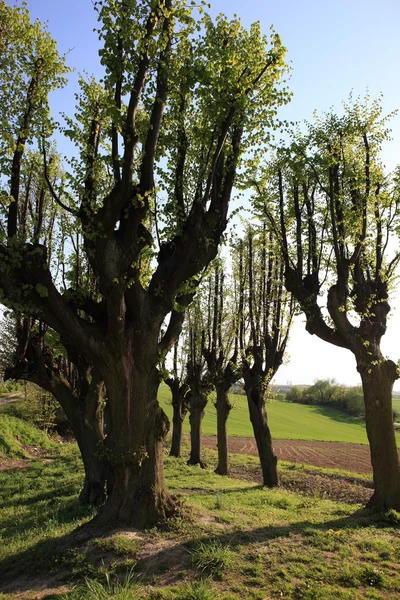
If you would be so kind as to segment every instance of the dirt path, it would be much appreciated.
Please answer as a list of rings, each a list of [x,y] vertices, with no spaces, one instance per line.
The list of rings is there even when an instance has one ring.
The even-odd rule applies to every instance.
[[[287,461],[312,465],[319,467],[335,468],[350,471],[356,473],[363,473],[368,474],[372,473],[369,448],[367,445],[349,443],[294,440],[274,440],[273,446],[278,459]],[[229,452],[243,454],[257,455],[257,448],[254,438],[230,437],[228,442]],[[217,441],[215,436],[203,436],[203,442],[205,446],[216,449]]]

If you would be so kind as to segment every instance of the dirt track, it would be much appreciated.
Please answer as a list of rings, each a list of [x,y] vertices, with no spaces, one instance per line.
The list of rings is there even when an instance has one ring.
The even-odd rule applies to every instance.
[[[273,446],[278,459],[292,462],[301,463],[322,467],[335,468],[350,471],[356,473],[372,473],[372,469],[370,459],[369,447],[365,445],[350,443],[309,441],[299,440],[274,440]],[[229,452],[243,454],[257,455],[257,450],[255,441],[250,438],[234,437],[230,437],[228,443]],[[216,449],[216,436],[203,436],[203,445]]]

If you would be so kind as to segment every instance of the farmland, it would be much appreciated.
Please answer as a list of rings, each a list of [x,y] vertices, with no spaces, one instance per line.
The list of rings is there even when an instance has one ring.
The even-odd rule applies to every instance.
[[[286,403],[279,400],[272,400],[267,406],[268,417],[273,439],[294,439],[324,441],[349,442],[359,444],[367,444],[367,439],[364,422],[358,418],[349,416],[337,410],[320,406],[309,406],[291,403]],[[228,432],[229,436],[254,437],[248,415],[247,400],[243,395],[232,395],[231,400],[234,407],[228,419]],[[204,435],[216,435],[216,413],[213,403],[209,401],[203,423],[202,430]],[[169,418],[172,418],[172,408],[170,402],[170,392],[166,385],[161,385],[159,399]],[[184,427],[184,432],[189,433],[189,426],[187,418]],[[400,444],[400,436],[398,436],[398,444]]]

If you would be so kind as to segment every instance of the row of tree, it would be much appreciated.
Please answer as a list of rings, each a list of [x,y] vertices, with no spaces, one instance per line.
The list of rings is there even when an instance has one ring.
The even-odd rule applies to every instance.
[[[65,133],[75,144],[78,154],[63,164],[51,140],[55,129],[48,110],[48,91],[63,85],[67,68],[47,30],[38,22],[32,24],[25,6],[12,8],[0,0],[4,52],[1,64],[1,176],[0,283],[1,299],[16,316],[18,343],[10,376],[34,380],[59,399],[74,430],[88,472],[84,495],[102,502],[107,479],[107,498],[96,521],[104,524],[117,522],[144,528],[174,512],[174,502],[166,490],[163,472],[163,441],[170,425],[157,400],[157,390],[168,361],[166,357],[180,336],[186,311],[202,286],[187,320],[186,385],[190,385],[193,439],[209,386],[216,386],[219,428],[229,410],[227,391],[240,367],[260,456],[275,468],[264,404],[265,391],[281,361],[295,301],[305,315],[307,331],[354,353],[362,380],[375,486],[372,502],[378,506],[400,508],[400,469],[392,422],[391,395],[397,365],[381,356],[380,343],[389,310],[388,293],[400,256],[388,238],[397,232],[399,215],[398,177],[386,175],[379,161],[380,146],[389,133],[378,102],[367,105],[352,101],[341,118],[332,113],[297,133],[266,162],[261,162],[261,150],[268,148],[277,108],[290,97],[282,82],[285,50],[276,34],[265,37],[256,23],[247,32],[238,21],[219,16],[215,22],[202,11],[197,18],[181,0],[96,2],[105,75],[101,82],[81,79],[74,118],[67,118]],[[234,309],[228,309],[224,269],[217,263],[211,276],[204,275],[221,242],[235,181],[253,190],[254,220],[236,245],[232,269]],[[168,378],[176,381],[179,347]],[[199,459],[194,438],[191,461]],[[264,479],[273,482],[263,465]]]

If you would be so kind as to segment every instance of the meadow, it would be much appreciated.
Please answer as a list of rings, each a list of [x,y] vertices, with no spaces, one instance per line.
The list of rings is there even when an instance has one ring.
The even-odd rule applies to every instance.
[[[205,447],[204,454],[208,468],[188,466],[185,459],[165,457],[165,469],[168,488],[180,504],[176,516],[157,528],[147,531],[123,530],[103,531],[86,525],[95,514],[94,508],[80,505],[77,498],[83,481],[83,473],[76,444],[48,436],[31,424],[7,413],[18,414],[18,405],[1,408],[0,417],[0,600],[262,600],[280,598],[291,600],[317,600],[398,599],[400,595],[400,537],[400,512],[373,512],[363,506],[371,494],[370,476],[286,462],[279,462],[280,487],[270,490],[259,485],[259,462],[255,456],[231,455],[232,477],[221,477],[215,474],[216,452]],[[286,438],[321,439],[362,442],[363,424],[336,411],[275,401],[268,404],[271,428]],[[235,403],[230,426],[231,435],[251,435],[244,396],[233,396]],[[203,429],[210,434],[215,433],[215,410],[210,401]],[[160,400],[171,414],[167,387],[162,387]],[[186,441],[182,452],[186,456],[188,449]]]
[[[398,534],[400,514],[393,511],[386,513],[372,513],[360,505],[322,499],[321,494],[311,490],[299,492],[280,489],[268,490],[249,480],[216,476],[212,470],[186,466],[185,460],[166,458],[166,477],[170,491],[180,500],[180,512],[161,528],[144,532],[117,530],[106,532],[88,528],[74,531],[93,516],[93,509],[78,505],[77,494],[83,481],[76,444],[54,444],[50,455],[29,462],[28,468],[0,472],[0,580],[1,600],[42,598],[64,600],[261,600],[268,598],[339,600],[398,598],[400,594],[400,542]],[[280,465],[281,478],[306,477],[308,469],[286,463]],[[256,458],[232,455],[233,467],[256,467]],[[334,474],[318,469],[319,476],[350,478],[349,474]],[[215,464],[215,453],[207,451],[207,462]]]
[[[367,439],[364,420],[350,416],[343,412],[331,408],[320,406],[310,406],[292,403],[287,403],[278,399],[273,399],[267,402],[267,410],[270,428],[274,439],[296,439],[326,441],[349,442],[367,444]],[[234,394],[230,396],[233,407],[228,420],[228,435],[233,436],[253,437],[252,427],[249,420],[246,396]],[[211,398],[206,408],[202,428],[203,435],[216,435],[216,411]],[[160,387],[159,398],[161,404],[170,419],[172,418],[171,394],[169,388],[163,383]],[[184,432],[189,434],[189,423],[186,417],[184,425]],[[400,447],[400,433],[397,438]],[[395,400],[400,406],[400,398]]]

